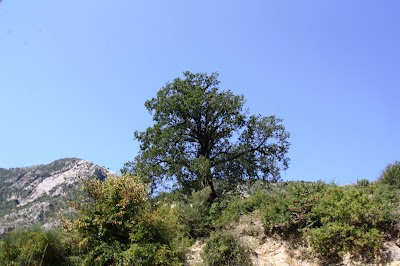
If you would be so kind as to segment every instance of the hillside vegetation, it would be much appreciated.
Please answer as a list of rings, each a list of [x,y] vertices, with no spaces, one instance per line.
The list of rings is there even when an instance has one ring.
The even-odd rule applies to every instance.
[[[237,183],[236,189],[227,191],[224,184],[216,183],[216,189],[220,196],[214,203],[208,204],[209,187],[187,195],[178,190],[149,198],[147,187],[139,178],[127,175],[120,178],[109,178],[103,182],[96,179],[85,180],[84,187],[87,197],[83,202],[71,204],[80,214],[73,220],[64,220],[62,228],[51,231],[44,231],[40,228],[12,231],[0,241],[0,260],[7,265],[184,265],[188,248],[198,240],[205,244],[201,253],[202,265],[253,265],[254,257],[248,244],[232,230],[245,216],[257,217],[262,223],[262,229],[253,230],[249,220],[244,226],[249,230],[248,235],[264,234],[271,239],[285,241],[294,250],[302,250],[301,259],[320,262],[320,264],[338,262],[347,254],[364,262],[381,261],[384,250],[384,242],[398,239],[398,220],[399,191],[395,183],[387,184],[387,174],[391,171],[400,169],[400,163],[396,163],[389,167],[375,183],[361,180],[355,185],[341,186],[319,182],[294,182],[270,184],[262,181]]]

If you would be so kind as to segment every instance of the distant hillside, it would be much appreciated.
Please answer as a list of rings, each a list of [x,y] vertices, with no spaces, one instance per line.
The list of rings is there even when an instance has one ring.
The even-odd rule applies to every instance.
[[[116,174],[103,167],[94,164],[88,161],[76,158],[66,158],[57,160],[47,165],[37,165],[28,167],[4,169],[0,167],[0,236],[11,229],[23,227],[39,223],[45,227],[50,228],[56,226],[60,213],[64,213],[68,209],[67,202],[73,199],[81,193],[80,177],[84,178],[95,177],[102,180],[112,175]]]

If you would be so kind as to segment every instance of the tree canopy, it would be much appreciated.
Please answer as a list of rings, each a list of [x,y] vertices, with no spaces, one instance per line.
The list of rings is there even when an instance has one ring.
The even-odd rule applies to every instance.
[[[209,186],[215,197],[214,180],[232,180],[261,179],[271,181],[276,181],[280,179],[280,171],[288,169],[289,159],[286,155],[290,145],[288,140],[289,134],[282,124],[282,120],[273,116],[249,115],[248,111],[244,109],[245,99],[243,95],[235,95],[229,90],[220,92],[219,87],[218,73],[209,74],[203,73],[194,74],[186,71],[183,78],[176,78],[172,83],[168,83],[158,91],[157,96],[145,102],[145,106],[153,117],[155,124],[142,132],[137,131],[133,134],[140,144],[140,151],[134,161],[127,163],[127,168],[145,178],[151,183],[153,189],[164,184],[168,180],[172,180],[181,187],[198,189],[202,186]]]

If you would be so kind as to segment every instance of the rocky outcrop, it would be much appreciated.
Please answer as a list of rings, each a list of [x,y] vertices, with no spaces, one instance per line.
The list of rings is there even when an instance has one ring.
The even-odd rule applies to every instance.
[[[96,178],[103,180],[114,173],[105,168],[88,161],[76,158],[67,158],[58,160],[46,165],[41,165],[19,168],[5,169],[0,167],[0,236],[6,232],[14,228],[29,226],[35,224],[41,224],[48,228],[52,228],[57,225],[60,213],[70,212],[66,201],[75,199],[81,192],[81,178]]]

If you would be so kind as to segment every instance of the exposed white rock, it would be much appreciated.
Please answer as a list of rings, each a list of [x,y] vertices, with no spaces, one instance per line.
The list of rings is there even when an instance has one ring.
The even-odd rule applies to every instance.
[[[11,228],[31,225],[38,222],[46,224],[49,228],[57,224],[56,219],[57,213],[68,210],[67,201],[68,197],[81,191],[81,178],[97,177],[102,180],[111,175],[117,175],[103,167],[96,165],[89,161],[75,158],[58,160],[46,165],[38,165],[29,167],[8,169],[0,169],[3,176],[0,176],[0,192],[5,201],[1,203],[3,214],[0,218],[0,236]]]
[[[53,175],[44,179],[33,188],[33,191],[25,201],[20,203],[21,207],[26,204],[35,200],[44,194],[49,194],[50,190],[62,184],[70,184],[79,176],[83,174],[94,174],[94,164],[84,163],[86,164],[79,164],[83,167],[74,167],[58,174]]]

